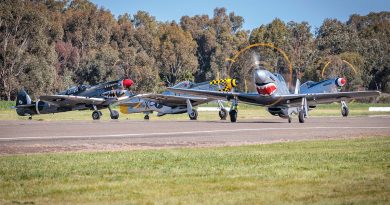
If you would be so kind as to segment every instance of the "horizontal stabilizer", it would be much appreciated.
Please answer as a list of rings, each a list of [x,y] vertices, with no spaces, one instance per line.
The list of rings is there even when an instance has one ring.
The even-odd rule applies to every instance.
[[[27,108],[34,107],[37,105],[33,104],[25,104],[21,105],[13,106],[10,108],[17,108],[15,109],[20,108]]]

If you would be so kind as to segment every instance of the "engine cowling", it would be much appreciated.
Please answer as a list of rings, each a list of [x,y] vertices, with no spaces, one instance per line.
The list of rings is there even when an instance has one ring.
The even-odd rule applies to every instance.
[[[277,88],[276,84],[274,83],[268,83],[266,84],[261,86],[257,86],[256,88],[258,93],[261,95],[267,96],[271,95],[276,92]]]

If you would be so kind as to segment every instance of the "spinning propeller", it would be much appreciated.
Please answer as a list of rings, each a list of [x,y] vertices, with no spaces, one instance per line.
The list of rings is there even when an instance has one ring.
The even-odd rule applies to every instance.
[[[246,92],[256,92],[256,91],[260,94],[269,95],[275,92],[277,88],[275,84],[268,84],[268,82],[261,85],[257,85],[254,77],[257,71],[262,70],[267,70],[272,73],[277,73],[284,78],[284,82],[285,82],[290,91],[294,90],[294,86],[292,65],[287,55],[284,51],[270,43],[258,43],[256,44],[252,44],[237,52],[231,59],[226,59],[230,62],[229,69],[229,73],[230,77],[237,79],[243,83],[239,85],[237,89]]]
[[[331,57],[321,70],[321,79],[337,78],[336,83],[336,84],[339,88],[340,91],[342,89],[340,88],[345,86],[344,90],[353,90],[357,89],[361,86],[362,82],[361,81],[361,77],[359,73],[353,65],[349,62],[345,60],[343,60],[338,57],[334,56],[335,57]],[[348,85],[345,84],[349,81]]]

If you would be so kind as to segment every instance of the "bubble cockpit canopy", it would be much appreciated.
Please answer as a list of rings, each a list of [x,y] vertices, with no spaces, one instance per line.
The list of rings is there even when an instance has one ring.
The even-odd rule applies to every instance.
[[[85,85],[80,85],[78,86],[74,86],[66,90],[59,93],[59,94],[70,95],[71,95],[84,91],[89,87],[91,86]]]
[[[190,89],[194,84],[193,82],[189,81],[184,81],[182,82],[181,82],[173,86],[173,88],[179,88]]]

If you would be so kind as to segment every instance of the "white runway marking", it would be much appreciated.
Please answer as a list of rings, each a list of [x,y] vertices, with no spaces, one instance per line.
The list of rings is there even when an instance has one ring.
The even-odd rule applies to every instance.
[[[372,112],[389,112],[390,111],[390,107],[369,107],[369,111]]]
[[[390,131],[390,127],[303,127],[301,128],[269,128],[247,129],[234,129],[214,130],[194,131],[172,132],[148,133],[129,133],[117,134],[97,135],[63,136],[46,136],[32,137],[0,138],[0,141],[9,141],[32,140],[37,140],[60,139],[64,139],[85,138],[96,138],[119,137],[131,137],[154,136],[158,136],[181,135],[194,134],[211,133],[232,132],[253,131],[257,131],[292,130],[305,130],[312,129],[310,130],[317,129],[389,129]]]

